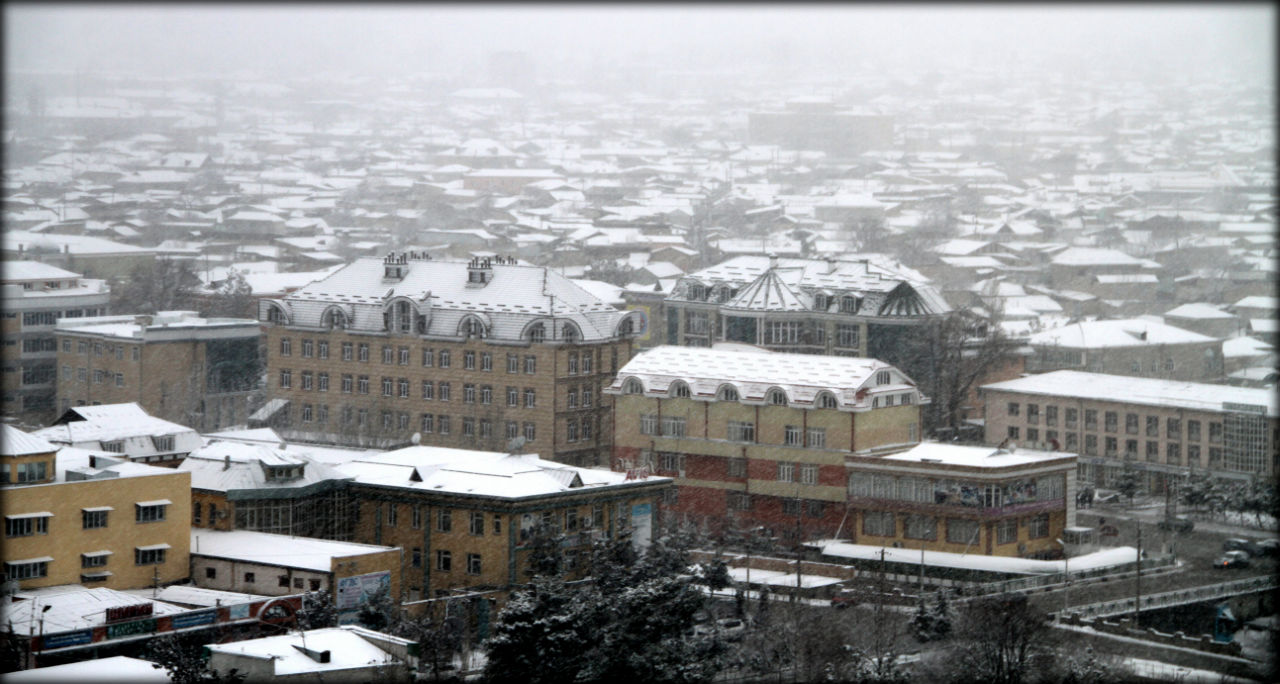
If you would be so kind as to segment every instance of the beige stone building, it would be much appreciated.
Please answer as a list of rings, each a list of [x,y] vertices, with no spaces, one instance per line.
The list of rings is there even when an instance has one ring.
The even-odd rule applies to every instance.
[[[985,440],[992,445],[1008,440],[1019,444],[1079,453],[1080,482],[1109,488],[1127,465],[1143,472],[1146,490],[1161,494],[1169,483],[1195,473],[1241,479],[1275,476],[1280,469],[1277,398],[1271,390],[1167,380],[1130,377],[1064,370],[986,385],[980,388],[985,398]]]
[[[254,417],[291,438],[365,446],[389,447],[408,445],[416,434],[419,444],[501,450],[517,438],[552,460],[587,465],[607,462],[611,439],[610,400],[599,391],[630,358],[633,339],[641,331],[639,314],[621,312],[549,269],[518,264],[511,260],[433,261],[424,255],[399,254],[380,259],[362,259],[283,298],[261,302],[261,318],[267,325],[268,404]]]
[[[908,449],[920,442],[920,405],[928,401],[909,378],[892,366],[873,359],[665,346],[643,352],[621,369],[605,393],[615,397],[614,469],[643,470],[674,478],[677,486],[666,502],[668,519],[685,519],[715,528],[762,525],[787,538],[836,536],[846,512],[848,475],[845,461],[854,456],[876,456]]]
[[[57,398],[61,411],[76,406],[135,402],[156,417],[186,425],[203,432],[247,422],[250,395],[260,382],[259,349],[262,329],[255,319],[203,318],[190,311],[165,311],[153,315],[107,316],[59,321],[55,334],[57,342]]]
[[[1025,340],[1034,352],[1026,359],[1026,371],[1037,373],[1066,369],[1096,373],[1199,382],[1217,381],[1225,376],[1225,368],[1221,340],[1153,320],[1133,318],[1127,319],[1085,321],[1033,333]]]
[[[72,448],[58,449],[48,442],[4,424],[2,452],[4,480],[0,506],[5,522],[3,557],[5,579],[17,581],[22,589],[80,583],[120,590],[169,584],[187,577],[190,521],[190,478],[189,474]]]
[[[3,396],[0,412],[29,427],[38,427],[53,419],[58,412],[55,398],[57,376],[55,326],[60,319],[78,319],[107,313],[110,293],[105,281],[82,278],[79,274],[36,261],[7,261],[3,264],[0,285],[3,289],[3,298],[0,302],[0,335],[3,339],[2,355],[3,363]]]

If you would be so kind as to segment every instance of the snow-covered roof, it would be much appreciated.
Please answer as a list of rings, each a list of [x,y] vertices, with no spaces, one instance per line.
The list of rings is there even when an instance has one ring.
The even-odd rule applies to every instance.
[[[1190,344],[1212,342],[1214,338],[1156,321],[1138,318],[1128,319],[1084,321],[1032,334],[1027,341],[1032,345],[1091,349],[1096,348],[1150,346],[1174,344]]]
[[[1191,382],[1091,373],[1069,370],[1059,370],[986,385],[982,389],[997,390],[1071,398],[1105,400],[1153,406],[1219,412],[1232,410],[1229,405],[1245,405],[1265,407],[1267,417],[1280,416],[1280,401],[1271,390]]]
[[[1206,303],[1188,303],[1167,311],[1162,315],[1169,317],[1204,320],[1209,319],[1233,319],[1237,317],[1215,305]]]
[[[151,437],[175,436],[173,450],[163,453],[185,453],[199,446],[201,442],[199,435],[191,428],[147,414],[136,402],[120,404],[71,407],[59,419],[59,424],[37,430],[33,434],[56,444],[88,448],[100,448],[103,442],[122,441],[123,453],[133,456],[159,453]]]
[[[884,561],[917,565],[923,561],[925,566],[976,570],[1000,573],[1031,575],[1055,574],[1064,572],[1068,562],[1040,560],[1002,556],[993,556],[890,547],[852,544],[836,540],[824,540],[807,544],[820,548],[823,555],[844,558],[864,560],[879,560],[883,557]],[[1137,548],[1122,546],[1070,558],[1069,563],[1072,572],[1131,564],[1137,561]]]
[[[1114,249],[1079,247],[1070,247],[1052,257],[1051,262],[1056,265],[1071,266],[1113,266],[1117,265],[1130,266],[1141,266],[1143,262],[1123,252]]]
[[[404,648],[411,646],[412,641],[354,626],[341,626],[296,632],[248,640],[211,644],[206,646],[215,658],[224,655],[269,660],[275,677],[307,678],[318,681],[327,673],[334,677],[347,678],[356,670],[368,670],[371,676],[380,668],[403,663],[397,657],[375,644],[378,640]],[[328,663],[307,654],[307,650],[314,652],[329,652]]]
[[[196,449],[189,454],[177,468],[182,471],[191,472],[191,487],[197,489],[249,495],[253,493],[276,496],[287,496],[289,492],[279,490],[304,489],[325,481],[346,480],[351,478],[303,455],[291,454],[272,445],[216,440]],[[271,467],[294,467],[300,470],[296,477],[281,479],[269,477],[266,470]]]
[[[513,454],[421,446],[414,446],[381,454],[371,455],[337,466],[336,470],[355,479],[356,483],[404,488],[432,492],[513,499],[560,494],[586,488],[631,485],[624,474],[598,469],[579,468],[540,459],[536,454]],[[642,482],[668,482],[668,478],[650,477]]]
[[[105,624],[105,612],[107,608],[128,606],[150,602],[153,606],[153,615],[157,617],[185,612],[187,609],[161,601],[141,597],[120,591],[101,587],[89,589],[78,585],[64,585],[56,588],[46,588],[19,592],[15,597],[25,599],[5,604],[5,617],[6,627],[11,627],[13,633],[22,634],[34,633],[38,624],[43,620],[43,633],[47,634],[91,628]]]
[[[119,655],[84,661],[11,672],[4,675],[5,684],[63,684],[67,682],[83,682],[133,684],[168,684],[172,681],[165,669],[155,667],[152,661]]]
[[[821,392],[830,392],[837,400],[838,407],[845,410],[864,410],[872,407],[872,397],[877,394],[914,389],[914,382],[895,367],[875,359],[784,353],[758,354],[731,350],[664,345],[639,353],[620,369],[616,378],[604,391],[616,395],[623,394],[628,381],[634,379],[640,382],[645,396],[671,396],[672,384],[678,381],[688,384],[692,398],[708,399],[716,396],[722,385],[733,385],[737,390],[741,400],[750,403],[763,403],[771,389],[783,390],[789,404],[813,405]],[[889,372],[889,384],[877,384],[879,371]]]
[[[65,270],[58,267],[40,262],[27,260],[4,260],[2,268],[3,274],[0,279],[6,282],[13,281],[42,280],[58,280],[79,278],[81,274]]]
[[[3,439],[0,443],[0,456],[7,456],[11,457],[50,453],[55,452],[58,448],[46,440],[36,435],[30,434],[8,424],[1,424]]]
[[[190,547],[192,556],[216,557],[266,565],[324,572],[331,571],[332,559],[377,553],[396,550],[396,547],[335,541],[245,530],[221,531],[202,528],[191,529]]]
[[[936,442],[923,442],[909,450],[876,459],[880,461],[891,461],[940,464],[973,468],[1005,468],[1015,466],[1033,465],[1075,456],[1071,453],[1018,448],[1011,450],[986,446],[970,446]]]

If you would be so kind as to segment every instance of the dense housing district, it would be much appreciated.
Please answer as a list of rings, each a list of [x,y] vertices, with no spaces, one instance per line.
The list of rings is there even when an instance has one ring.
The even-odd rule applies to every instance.
[[[777,644],[826,643],[805,624],[861,636],[899,628],[881,665],[927,682],[980,618],[1056,630],[1073,658],[1138,648],[1161,680],[1172,666],[1257,678],[1275,630],[1274,542],[1279,445],[1273,95],[1228,78],[1197,81],[1195,95],[1143,79],[988,79],[965,70],[930,80],[869,74],[855,87],[767,74],[634,70],[628,90],[588,83],[535,87],[532,53],[494,53],[484,84],[437,72],[326,86],[284,79],[184,83],[120,77],[18,76],[31,97],[4,105],[1,443],[4,667],[81,676],[89,660],[144,682],[155,643],[204,646],[208,666],[265,681],[400,680],[440,675],[511,677],[513,650],[554,617],[584,619],[604,643],[667,649],[612,660],[581,635],[580,680],[664,677],[588,667],[680,657],[705,669],[690,678],[806,678],[821,668]]]

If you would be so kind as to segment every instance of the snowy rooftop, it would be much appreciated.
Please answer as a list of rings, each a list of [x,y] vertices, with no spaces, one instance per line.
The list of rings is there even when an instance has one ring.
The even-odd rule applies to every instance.
[[[135,605],[141,603],[152,603],[154,616],[170,615],[183,612],[187,609],[160,601],[140,597],[124,592],[101,587],[91,589],[78,585],[63,585],[46,589],[19,592],[15,597],[28,600],[16,601],[5,606],[5,625],[16,633],[25,634],[36,629],[43,613],[43,630],[45,634],[84,629],[104,625],[106,608]],[[43,612],[46,605],[51,607],[47,612]]]
[[[1232,314],[1223,310],[1217,306],[1206,303],[1188,303],[1165,312],[1164,316],[1191,319],[1232,319],[1237,317]]]
[[[1273,417],[1280,415],[1280,402],[1272,390],[1189,382],[1092,373],[1068,370],[1060,370],[982,386],[984,390],[1001,390],[1058,397],[1120,401],[1136,404],[1207,411],[1226,411],[1229,404],[1261,406],[1266,408],[1266,415]]]
[[[880,560],[882,552],[885,561],[918,565],[923,561],[925,566],[978,570],[1002,573],[1033,575],[1063,573],[1067,564],[1063,561],[1034,560],[1022,558],[945,552],[915,549],[853,544],[836,540],[823,540],[808,544],[821,548],[823,555],[863,560]],[[1137,551],[1134,547],[1122,546],[1070,558],[1069,562],[1071,573],[1134,563],[1137,559]]]
[[[214,653],[272,660],[275,676],[308,677],[317,681],[327,672],[337,677],[339,672],[361,668],[373,668],[401,663],[399,659],[375,645],[374,641],[379,640],[409,647],[410,641],[389,635],[370,631],[356,626],[343,626],[310,630],[248,640],[208,645],[208,649]],[[329,651],[330,661],[322,663],[306,654],[303,648],[317,652]],[[368,633],[372,639],[361,636]]]
[[[82,682],[134,684],[168,684],[172,681],[164,668],[156,668],[151,661],[124,656],[112,656],[97,659],[7,673],[3,676],[6,684],[32,684],[36,683],[63,684],[67,682]]]
[[[65,270],[52,265],[30,260],[6,260],[3,264],[0,280],[7,281],[42,280],[59,280],[79,278],[80,274]]]
[[[414,446],[377,455],[372,455],[338,466],[337,471],[354,478],[360,483],[475,496],[517,498],[551,495],[577,489],[633,484],[626,480],[625,474],[596,469],[580,468],[543,460],[535,454],[512,454],[436,447]],[[649,477],[643,483],[670,482],[669,478]]]
[[[833,392],[841,407],[852,408],[869,402],[866,396],[858,397],[860,389],[874,392],[913,389],[914,383],[894,367],[875,359],[784,353],[759,354],[717,349],[664,345],[645,351],[632,358],[619,372],[617,377],[606,391],[620,395],[628,378],[637,378],[642,384],[646,395],[669,396],[672,382],[687,382],[693,397],[714,397],[725,383],[734,385],[745,401],[763,401],[771,388],[779,388],[785,393],[789,402],[812,404],[820,391]],[[889,371],[889,385],[876,385],[878,371]]]
[[[1018,448],[1014,451],[985,446],[971,446],[934,442],[924,442],[904,452],[878,458],[877,461],[892,461],[930,463],[977,468],[1002,468],[1014,466],[1029,465],[1076,456],[1071,453]]]
[[[260,335],[259,323],[256,319],[238,318],[203,318],[194,311],[162,311],[144,319],[134,315],[115,315],[79,318],[64,318],[59,320],[56,326],[58,331],[130,339],[146,339],[160,333],[182,330],[189,336],[205,337],[206,333],[224,336],[218,333],[233,332],[245,337]]]
[[[56,451],[57,447],[41,437],[27,433],[17,428],[7,424],[2,424],[3,439],[0,443],[0,456],[20,456],[50,453]]]
[[[345,480],[350,478],[325,465],[316,462],[304,455],[289,453],[275,445],[215,440],[191,452],[177,468],[191,473],[193,489],[226,492],[238,490],[289,489],[303,488],[328,480]],[[282,467],[299,466],[302,474],[294,478],[281,481],[267,477],[266,467]]]
[[[149,415],[135,402],[118,404],[72,407],[66,411],[73,416],[64,423],[37,430],[33,434],[56,444],[67,444],[88,447],[99,446],[89,443],[120,440],[132,440],[125,446],[124,453],[136,454],[139,448],[144,451],[155,451],[150,437],[175,435],[175,449],[194,441],[191,446],[198,444],[198,436],[192,428]],[[75,415],[84,419],[76,421]]]
[[[391,551],[394,547],[333,541],[244,530],[220,531],[200,528],[191,530],[191,556],[197,555],[233,559],[239,561],[323,572],[331,571],[331,559]]]
[[[1032,334],[1027,340],[1029,344],[1078,348],[1126,347],[1173,344],[1186,344],[1212,342],[1214,338],[1156,321],[1137,318],[1131,319],[1085,321]]]

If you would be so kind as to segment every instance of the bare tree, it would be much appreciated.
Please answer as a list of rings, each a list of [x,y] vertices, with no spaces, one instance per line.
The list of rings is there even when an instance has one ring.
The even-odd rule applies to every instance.
[[[139,265],[132,270],[128,278],[112,287],[111,309],[118,314],[152,314],[160,311],[190,309],[194,303],[194,290],[200,284],[189,260],[158,258],[153,262]]]
[[[1053,666],[1049,658],[1051,647],[1048,635],[1051,628],[1048,617],[1044,612],[1032,606],[1024,594],[1008,593],[974,599],[961,611],[948,657],[947,675],[952,679],[989,682],[993,684],[1019,684],[1033,679],[1038,670]]]

